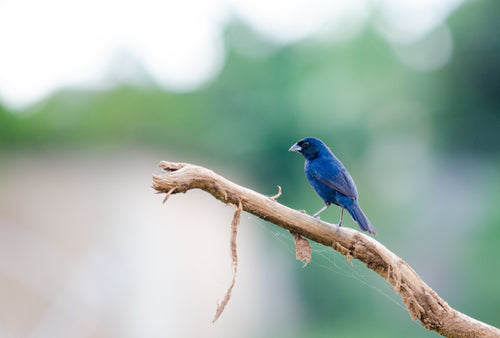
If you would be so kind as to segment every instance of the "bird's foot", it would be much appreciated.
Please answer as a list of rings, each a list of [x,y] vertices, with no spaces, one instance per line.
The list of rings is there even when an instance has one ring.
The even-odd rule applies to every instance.
[[[339,222],[338,226],[337,224],[337,230],[336,228],[337,235],[339,235],[341,226],[342,226],[342,222]]]

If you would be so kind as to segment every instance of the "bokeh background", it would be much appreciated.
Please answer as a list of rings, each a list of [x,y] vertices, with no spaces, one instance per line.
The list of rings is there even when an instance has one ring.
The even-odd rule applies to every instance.
[[[384,280],[356,261],[353,267],[334,251],[314,244],[312,262],[305,268],[296,259],[291,235],[246,213],[239,230],[239,273],[231,301],[217,324],[209,323],[230,282],[229,231],[233,210],[199,190],[172,196],[165,206],[149,186],[159,160],[186,161],[209,167],[232,180],[271,196],[282,186],[281,203],[313,214],[323,205],[304,179],[302,157],[286,150],[301,137],[316,136],[326,141],[356,179],[362,207],[378,231],[377,239],[409,263],[429,285],[452,306],[477,319],[500,327],[500,207],[500,19],[500,1],[431,1],[367,0],[347,1],[266,1],[222,0],[173,2],[147,1],[2,1],[0,8],[0,337],[371,337],[437,337],[412,321],[401,300]],[[331,206],[321,218],[336,224],[340,209]],[[358,227],[347,216],[345,226]]]

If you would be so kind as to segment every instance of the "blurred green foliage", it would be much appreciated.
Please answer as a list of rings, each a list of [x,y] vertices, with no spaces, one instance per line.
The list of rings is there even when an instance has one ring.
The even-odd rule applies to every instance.
[[[11,112],[0,106],[0,142],[4,150],[42,150],[54,148],[99,148],[105,146],[141,146],[171,150],[188,158],[196,157],[238,171],[251,178],[263,193],[273,194],[277,183],[284,188],[281,203],[312,212],[321,207],[321,202],[307,185],[301,168],[303,161],[295,154],[287,154],[288,147],[300,138],[315,135],[329,144],[355,177],[360,192],[362,205],[380,234],[378,239],[397,252],[403,252],[414,236],[425,236],[425,228],[420,230],[420,220],[434,201],[427,199],[437,190],[442,190],[441,181],[432,177],[433,168],[449,161],[457,164],[458,173],[462,163],[473,163],[472,184],[482,184],[481,220],[467,225],[472,229],[458,241],[465,246],[458,248],[442,247],[443,252],[452,249],[455,260],[454,274],[446,277],[437,291],[454,306],[477,318],[500,327],[500,271],[498,262],[500,233],[500,181],[499,177],[500,117],[500,26],[498,1],[479,1],[464,4],[447,21],[454,40],[454,56],[444,68],[433,72],[416,72],[401,64],[389,44],[369,26],[355,39],[338,42],[311,39],[283,47],[274,46],[236,21],[226,31],[226,66],[213,82],[194,92],[178,94],[163,91],[153,82],[139,87],[128,85],[102,92],[65,89],[25,111]],[[437,336],[413,322],[385,282],[359,264],[355,263],[353,275],[349,275],[350,266],[337,256],[334,264],[324,255],[320,255],[304,270],[298,265],[296,272],[308,328],[296,336],[339,337]],[[422,172],[431,173],[420,181],[393,196],[388,182],[401,182]],[[328,210],[323,217],[336,220],[338,210]],[[407,195],[411,195],[398,206],[383,196],[398,200]],[[248,48],[259,50],[258,54],[245,53]],[[446,238],[446,231],[437,232]]]

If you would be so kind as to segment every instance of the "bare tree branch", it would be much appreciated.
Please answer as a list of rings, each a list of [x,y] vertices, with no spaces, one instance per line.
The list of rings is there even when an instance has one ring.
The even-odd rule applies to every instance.
[[[153,176],[153,187],[159,193],[175,194],[197,188],[206,191],[222,202],[237,205],[241,203],[243,210],[297,234],[334,249],[342,254],[350,261],[351,257],[362,261],[368,267],[387,280],[401,296],[413,320],[418,320],[423,327],[448,337],[500,337],[500,330],[470,317],[452,308],[429,287],[406,262],[393,253],[376,240],[354,229],[337,227],[280,204],[276,200],[234,183],[206,168],[184,163],[175,163],[163,161],[158,165],[167,172],[158,176]]]

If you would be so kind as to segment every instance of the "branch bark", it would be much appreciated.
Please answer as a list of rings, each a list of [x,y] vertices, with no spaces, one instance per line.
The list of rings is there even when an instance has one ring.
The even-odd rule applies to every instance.
[[[500,337],[499,329],[470,317],[454,309],[426,284],[407,263],[376,240],[356,230],[349,228],[337,227],[280,204],[276,200],[234,183],[206,168],[185,163],[176,163],[163,161],[158,165],[166,172],[158,176],[153,175],[153,187],[159,193],[175,194],[198,188],[209,193],[222,202],[237,205],[241,202],[243,210],[290,231],[338,251],[348,259],[354,258],[364,262],[367,266],[389,282],[394,288],[395,292],[401,294],[403,302],[406,306],[413,320],[419,320],[420,324],[427,329],[432,330],[446,337]]]

